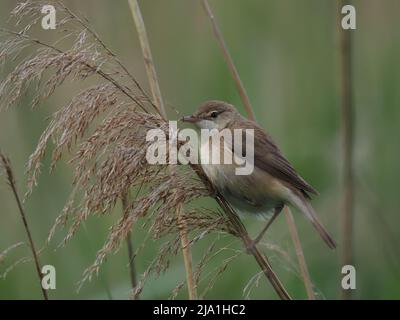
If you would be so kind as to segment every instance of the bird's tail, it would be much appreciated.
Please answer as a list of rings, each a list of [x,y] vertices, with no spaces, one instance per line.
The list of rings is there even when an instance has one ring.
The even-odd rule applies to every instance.
[[[326,229],[319,220],[317,215],[315,211],[309,202],[301,195],[297,195],[293,194],[290,202],[306,216],[312,223],[315,228],[318,232],[322,239],[325,241],[329,248],[334,249],[337,247],[335,242]]]

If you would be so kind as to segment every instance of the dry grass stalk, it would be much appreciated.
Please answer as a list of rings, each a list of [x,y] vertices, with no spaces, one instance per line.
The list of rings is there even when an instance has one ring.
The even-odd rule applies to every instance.
[[[135,24],[141,45],[143,55],[147,74],[153,98],[154,101],[164,118],[167,119],[167,116],[155,68],[148,39],[147,33],[140,8],[137,0],[128,0],[133,18],[134,18]],[[183,210],[182,206],[179,206],[176,213],[180,222],[180,232],[182,248],[182,253],[185,267],[189,298],[191,300],[197,299],[197,293],[193,278],[192,259],[189,244],[189,239],[186,227],[184,221],[180,218]]]
[[[197,300],[197,289],[194,281],[192,261],[192,257],[190,248],[190,244],[185,221],[182,217],[182,212],[183,210],[182,205],[178,205],[176,214],[177,214],[180,227],[180,236],[181,242],[182,252],[186,274],[186,279],[188,290],[189,300]]]
[[[342,142],[343,178],[343,185],[342,204],[343,208],[342,215],[342,250],[341,265],[353,265],[353,246],[354,202],[354,179],[353,160],[354,138],[354,113],[352,89],[352,57],[351,30],[344,30],[341,26],[341,22],[342,16],[341,11],[342,7],[349,3],[348,1],[338,0],[337,20],[338,32],[340,40],[340,48],[339,48],[341,75],[340,81],[341,99]],[[351,299],[351,290],[342,289],[342,299]]]
[[[244,86],[242,82],[236,67],[230,54],[221,31],[216,20],[214,15],[208,2],[208,0],[202,0],[203,6],[211,22],[214,34],[222,51],[225,60],[231,73],[232,77],[234,80],[238,91],[246,111],[248,115],[251,120],[255,120],[255,115],[248,96]]]
[[[0,166],[5,172],[6,178],[9,185],[12,191],[19,210],[24,227],[26,233],[28,238],[29,243],[32,253],[36,271],[39,279],[39,283],[44,299],[48,301],[48,296],[47,291],[43,288],[42,284],[42,280],[43,276],[41,271],[41,267],[39,259],[27,220],[25,212],[23,207],[18,193],[14,176],[9,159],[5,155],[0,152]],[[2,255],[5,255],[4,251]],[[0,260],[1,262],[1,255]]]
[[[2,62],[18,53],[22,60],[0,84],[0,103],[6,107],[18,101],[32,83],[37,85],[32,103],[33,108],[52,94],[66,81],[82,81],[90,78],[98,83],[83,90],[52,116],[50,123],[39,140],[38,145],[28,162],[29,192],[37,184],[42,160],[48,145],[54,143],[51,168],[65,155],[71,155],[70,165],[74,173],[73,189],[69,200],[50,231],[49,242],[59,227],[64,226],[67,230],[63,243],[70,240],[89,216],[111,214],[117,203],[132,189],[138,190],[138,197],[128,200],[125,214],[111,227],[105,244],[97,253],[94,263],[85,270],[81,284],[97,274],[107,255],[117,251],[133,227],[140,219],[148,234],[135,252],[134,257],[142,250],[149,238],[158,239],[162,237],[164,241],[159,253],[143,274],[132,295],[140,294],[150,273],[161,274],[169,267],[170,261],[182,248],[180,232],[183,224],[188,232],[196,235],[188,245],[192,245],[210,233],[228,233],[238,237],[248,246],[250,239],[242,223],[227,202],[213,188],[199,165],[192,166],[196,174],[187,166],[166,165],[154,166],[146,161],[146,151],[152,143],[145,139],[149,129],[161,129],[165,134],[165,142],[168,143],[169,126],[166,120],[136,80],[84,21],[57,2],[58,30],[62,30],[63,49],[58,44],[47,43],[31,37],[28,30],[40,19],[40,8],[46,2],[28,1],[17,6],[12,15],[19,25],[29,19],[20,32],[0,30],[5,40],[0,42],[0,55]],[[225,213],[197,210],[188,214],[176,215],[176,208],[186,206],[195,199],[216,194],[216,200]],[[282,299],[291,298],[273,271],[268,261],[256,248],[251,248],[251,253]],[[23,57],[23,50],[35,49],[35,54]]]
[[[315,296],[311,280],[301,245],[300,239],[296,228],[295,227],[295,222],[293,216],[289,207],[285,205],[284,210],[285,214],[288,226],[289,226],[291,237],[292,235],[292,240],[294,244],[296,254],[299,264],[300,273],[306,289],[308,300],[315,300]]]
[[[165,119],[167,119],[166,112],[159,84],[157,74],[155,68],[149,43],[147,33],[141,12],[139,5],[137,0],[128,0],[132,15],[133,16],[139,39],[141,46],[145,64],[146,71],[150,86],[154,103],[158,108]]]
[[[132,232],[130,231],[127,235],[126,241],[128,253],[128,260],[129,272],[132,289],[134,289],[137,285],[137,281],[135,268],[134,259],[135,259],[133,246],[132,241],[132,235],[131,237]],[[127,212],[128,208],[128,194],[124,194],[121,199],[123,212],[124,214]]]
[[[240,96],[248,116],[251,120],[255,121],[255,115],[248,96],[228,49],[215,17],[207,0],[202,0],[205,11],[210,19],[215,36],[221,49],[226,62],[237,87]],[[308,297],[313,300],[315,297],[310,286],[311,281],[305,260],[303,251],[300,240],[298,236],[297,229],[293,219],[287,219],[288,224],[294,244],[299,262],[300,268],[302,271],[303,280],[307,289]],[[291,214],[289,211],[287,214]]]

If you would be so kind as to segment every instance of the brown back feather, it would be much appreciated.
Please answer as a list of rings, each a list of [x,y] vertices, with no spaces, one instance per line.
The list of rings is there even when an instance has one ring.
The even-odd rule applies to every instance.
[[[273,176],[285,182],[290,186],[299,190],[305,197],[310,198],[309,193],[318,195],[318,192],[302,178],[284,156],[272,139],[258,124],[250,120],[248,120],[239,115],[240,119],[237,119],[231,128],[254,129],[254,162],[255,166],[266,171]],[[238,120],[240,121],[240,125],[236,126]],[[245,144],[245,134],[243,134],[243,139]],[[243,150],[245,145],[243,144]]]

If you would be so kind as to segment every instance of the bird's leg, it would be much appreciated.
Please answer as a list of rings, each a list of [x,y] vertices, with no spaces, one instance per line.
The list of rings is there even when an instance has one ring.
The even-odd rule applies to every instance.
[[[261,240],[268,229],[272,223],[274,221],[281,211],[283,207],[284,206],[280,206],[276,208],[275,207],[273,216],[269,219],[266,225],[255,239],[251,241],[250,245],[247,247],[247,251],[249,251],[249,249],[256,246]]]

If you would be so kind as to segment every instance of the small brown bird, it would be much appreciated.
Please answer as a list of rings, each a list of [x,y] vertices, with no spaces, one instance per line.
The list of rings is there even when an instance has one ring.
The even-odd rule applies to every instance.
[[[208,101],[201,105],[193,115],[182,117],[183,121],[194,123],[199,129],[216,129],[220,131],[226,129],[232,130],[237,129],[254,129],[254,169],[250,175],[235,175],[236,164],[202,164],[205,173],[216,188],[233,207],[240,213],[244,213],[269,217],[269,221],[253,243],[258,243],[272,222],[286,205],[291,205],[295,207],[309,219],[322,238],[331,249],[336,247],[335,242],[321,223],[310,203],[310,194],[318,195],[317,191],[306,182],[294,169],[267,133],[256,123],[243,117],[234,106],[222,101]],[[236,152],[230,143],[223,146],[231,149],[232,155]],[[203,144],[199,150],[202,154]],[[215,152],[222,152],[220,149]]]

